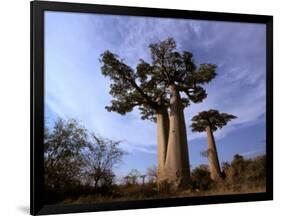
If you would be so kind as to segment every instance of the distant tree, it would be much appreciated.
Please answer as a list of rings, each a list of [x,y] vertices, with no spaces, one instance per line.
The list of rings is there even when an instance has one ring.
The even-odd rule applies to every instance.
[[[233,161],[232,162],[233,164],[242,162],[243,160],[244,162],[244,157],[242,155],[236,154],[233,156]]]
[[[130,183],[134,185],[138,184],[137,183],[137,181],[138,177],[139,179],[140,173],[137,169],[132,169],[129,173],[128,175],[130,180]]]
[[[146,175],[142,175],[138,176],[140,177],[142,181],[142,185],[146,184],[145,183],[145,181]]]
[[[211,81],[216,75],[216,65],[210,64],[202,64],[198,67],[195,65],[192,53],[186,51],[180,52],[176,50],[176,42],[171,37],[166,40],[149,46],[151,53],[152,62],[148,63],[141,59],[135,70],[126,64],[116,55],[107,50],[101,55],[102,69],[102,74],[110,78],[112,82],[110,86],[110,94],[115,98],[111,101],[111,105],[106,107],[106,110],[116,112],[122,115],[132,111],[134,107],[139,107],[141,119],[148,119],[157,122],[158,140],[158,172],[159,176],[158,180],[168,178],[173,181],[179,178],[187,181],[190,176],[190,172],[187,145],[186,129],[183,109],[188,106],[191,102],[197,103],[202,101],[207,95],[202,85]]]
[[[155,166],[153,166],[147,169],[148,182],[149,181],[151,183],[156,183],[157,179],[157,167]]]
[[[206,150],[200,152],[200,153],[202,157],[208,158],[208,149]]]
[[[125,185],[129,185],[130,183],[130,176],[126,175],[128,176],[124,176],[123,178]]]
[[[113,168],[119,165],[123,156],[126,153],[119,147],[120,141],[114,141],[95,135],[93,132],[90,137],[89,143],[87,147],[89,147],[84,151],[86,165],[84,169],[84,174],[87,176],[88,182],[96,188],[99,186],[105,185],[109,186],[112,185],[114,177]]]
[[[78,184],[80,183],[79,179],[82,174],[82,168],[84,165],[84,160],[82,152],[87,145],[87,132],[85,128],[81,126],[78,122],[72,119],[67,121],[59,119],[55,122],[52,130],[45,128],[44,143],[44,168],[45,183],[48,190],[52,190],[58,192],[68,190]]]
[[[208,144],[208,149],[207,153],[210,165],[211,177],[214,180],[220,180],[221,178],[221,173],[218,156],[214,137],[213,132],[220,128],[221,128],[227,124],[230,120],[237,118],[236,116],[230,114],[224,113],[220,113],[220,112],[216,110],[210,109],[210,110],[201,112],[197,115],[192,118],[192,123],[191,127],[193,132],[201,132],[205,131],[207,132]]]

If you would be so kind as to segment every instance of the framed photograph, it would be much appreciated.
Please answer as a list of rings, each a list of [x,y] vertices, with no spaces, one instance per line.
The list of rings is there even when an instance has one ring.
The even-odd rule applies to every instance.
[[[161,9],[55,2],[33,1],[31,5],[31,215],[162,207],[269,200],[273,199],[273,16]]]

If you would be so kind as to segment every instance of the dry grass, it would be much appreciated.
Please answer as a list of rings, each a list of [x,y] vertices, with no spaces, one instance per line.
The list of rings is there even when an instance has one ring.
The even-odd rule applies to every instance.
[[[116,194],[104,196],[100,194],[96,194],[85,196],[81,196],[77,199],[73,199],[69,198],[64,200],[61,204],[87,204],[98,203],[117,202],[122,201],[145,200],[158,199],[173,198],[186,197],[201,196],[224,195],[238,194],[257,193],[266,192],[265,186],[261,186],[249,187],[245,186],[238,189],[235,187],[231,188],[221,185],[213,188],[209,190],[202,191],[198,190],[192,190],[190,189],[167,193],[158,193],[155,187],[147,186],[149,187],[137,185],[127,187],[121,186],[120,191]]]

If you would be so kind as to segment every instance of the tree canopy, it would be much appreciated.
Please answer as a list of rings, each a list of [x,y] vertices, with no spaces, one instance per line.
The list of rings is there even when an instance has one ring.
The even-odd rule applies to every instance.
[[[200,112],[192,118],[192,122],[191,127],[193,132],[201,132],[205,131],[207,126],[208,126],[213,130],[211,131],[215,131],[220,128],[224,127],[227,123],[233,119],[237,118],[236,116],[226,113],[221,113],[217,110],[209,109],[211,110]]]
[[[202,101],[207,95],[203,85],[211,81],[216,75],[216,65],[212,64],[203,64],[196,66],[192,53],[185,51],[181,52],[176,50],[176,42],[171,37],[161,42],[149,45],[151,56],[151,64],[145,61],[141,58],[135,70],[126,64],[118,55],[114,54],[109,51],[105,51],[101,56],[100,60],[102,64],[101,70],[103,75],[111,79],[110,92],[114,99],[112,100],[110,105],[105,108],[109,111],[113,111],[123,115],[133,110],[134,107],[138,107],[140,111],[142,119],[155,120],[155,115],[159,109],[169,107],[169,85],[175,85],[178,91],[185,93],[181,100],[184,108],[192,102],[197,103]]]

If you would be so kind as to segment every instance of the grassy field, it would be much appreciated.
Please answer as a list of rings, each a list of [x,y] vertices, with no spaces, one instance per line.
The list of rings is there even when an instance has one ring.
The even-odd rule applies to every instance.
[[[257,193],[266,192],[265,184],[263,187],[262,185],[250,187],[248,186],[234,187],[232,188],[228,186],[230,185],[226,185],[222,184],[215,186],[209,190],[189,189],[170,192],[161,193],[157,192],[157,189],[155,185],[142,185],[120,186],[110,195],[105,196],[100,194],[94,194],[85,196],[81,196],[74,198],[68,198],[62,201],[61,204],[83,204],[100,203],[111,202],[141,200],[160,199],[173,198],[186,197],[201,196],[224,195],[238,194]]]

